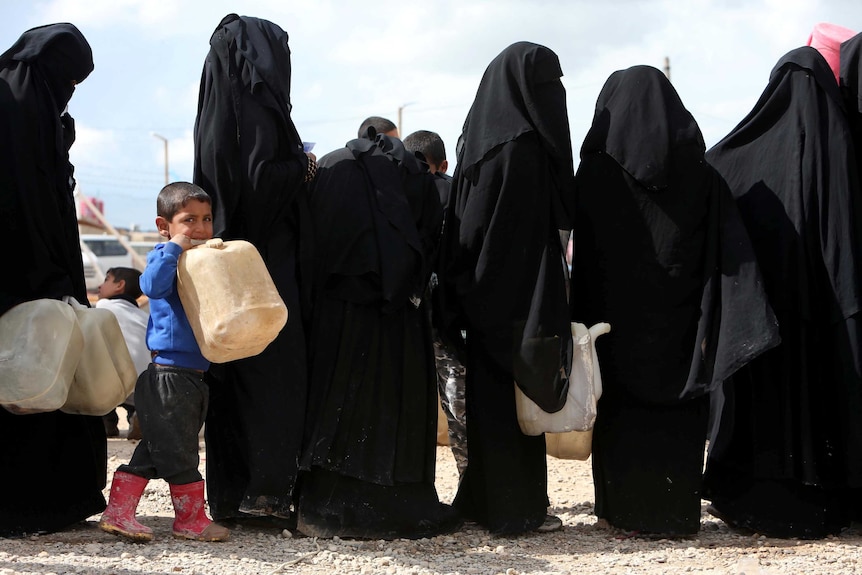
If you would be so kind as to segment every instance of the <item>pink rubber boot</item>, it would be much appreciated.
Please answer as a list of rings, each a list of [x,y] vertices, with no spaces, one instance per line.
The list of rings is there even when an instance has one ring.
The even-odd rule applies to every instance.
[[[207,516],[205,511],[204,488],[204,480],[187,484],[169,484],[171,497],[175,512],[175,520],[173,524],[173,535],[180,538],[202,541],[224,541],[228,539],[230,534],[228,529],[212,522]]]
[[[153,539],[152,529],[141,524],[136,520],[135,513],[141,496],[148,482],[145,478],[128,473],[117,471],[113,476],[107,509],[102,513],[99,524],[100,529],[107,532],[123,536],[136,541],[149,541]]]

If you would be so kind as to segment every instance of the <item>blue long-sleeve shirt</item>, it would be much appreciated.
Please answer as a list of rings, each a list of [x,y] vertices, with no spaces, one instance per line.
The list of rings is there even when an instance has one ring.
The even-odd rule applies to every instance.
[[[177,260],[184,250],[172,241],[157,245],[148,255],[146,267],[140,278],[141,289],[149,298],[150,311],[146,339],[148,348],[158,353],[153,363],[207,371],[210,362],[202,355],[177,292]]]

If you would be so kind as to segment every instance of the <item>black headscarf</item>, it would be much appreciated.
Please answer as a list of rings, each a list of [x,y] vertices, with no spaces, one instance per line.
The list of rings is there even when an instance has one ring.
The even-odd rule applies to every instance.
[[[576,178],[578,203],[571,303],[574,320],[590,324],[604,320],[612,324],[612,332],[598,341],[608,394],[617,394],[624,388],[628,394],[648,403],[674,403],[708,392],[750,360],[778,343],[777,324],[765,297],[753,251],[728,189],[715,170],[704,161],[704,144],[699,127],[666,77],[654,67],[637,66],[612,74],[599,95],[593,122],[581,150],[581,162]]]
[[[474,101],[464,123],[457,147],[458,164],[464,176],[472,180],[476,177],[473,168],[485,158],[491,150],[528,132],[535,132],[552,163],[558,198],[554,202],[561,202],[570,215],[572,206],[565,204],[574,179],[573,156],[564,88],[559,80],[563,75],[557,54],[546,47],[528,42],[517,42],[508,47],[490,63],[483,76]],[[559,229],[568,229],[566,225],[559,225]],[[559,213],[562,223],[566,217]]]
[[[564,404],[567,382],[566,366],[571,356],[571,336],[566,309],[565,281],[558,229],[571,229],[574,175],[564,88],[559,79],[562,74],[557,56],[549,48],[521,41],[508,47],[488,65],[467,118],[458,146],[458,160],[447,215],[439,269],[445,337],[457,346],[462,328],[498,363],[539,406],[552,413]]]
[[[73,193],[72,167],[68,159],[68,150],[74,140],[74,122],[68,114],[61,116],[71,97],[75,83],[83,81],[93,69],[92,51],[85,38],[73,24],[61,23],[34,28],[24,33],[14,45],[0,56],[0,108],[4,117],[0,125],[0,187],[0,222],[18,244],[14,252],[16,279],[3,287],[0,313],[16,303],[40,297],[59,298],[69,294],[86,303],[86,294]]]
[[[375,140],[363,139],[351,140],[346,147],[321,157],[318,174],[313,184],[310,203],[315,225],[315,285],[332,297],[364,304],[378,303],[384,311],[392,311],[406,305],[410,297],[422,297],[429,270],[429,259],[434,250],[442,219],[442,212],[432,177],[412,154],[406,153],[400,140],[383,135],[376,135]]]
[[[73,24],[61,23],[34,28],[24,33],[14,45],[0,56],[0,67],[12,66],[15,61],[27,63],[38,74],[49,87],[59,115],[66,107],[74,90],[74,85],[83,81],[92,71],[94,67],[91,48],[79,30]]]
[[[700,130],[692,115],[686,110],[670,82],[654,68],[646,66],[637,66],[612,74],[605,84],[598,99],[595,117],[581,149],[581,156],[595,152],[607,153],[636,180],[647,189],[656,190],[667,187],[669,174],[673,167],[671,159],[683,148],[690,148],[690,152],[702,157],[705,147]]]
[[[210,39],[211,48],[203,69],[195,129],[195,156],[194,181],[213,197],[214,234],[222,237],[248,239],[260,249],[264,238],[271,233],[273,224],[291,203],[302,186],[306,162],[302,143],[291,117],[290,89],[291,67],[287,33],[274,23],[261,19],[230,14],[221,21]],[[250,158],[247,151],[259,145],[266,147],[260,165],[253,165],[257,158]],[[296,174],[288,174],[276,164],[290,162],[297,164]],[[262,134],[255,132],[265,122],[276,134]],[[266,142],[254,142],[261,137],[271,138]]]

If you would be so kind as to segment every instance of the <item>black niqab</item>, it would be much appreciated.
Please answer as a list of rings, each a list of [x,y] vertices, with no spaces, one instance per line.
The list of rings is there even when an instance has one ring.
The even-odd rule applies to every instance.
[[[278,138],[262,145],[273,146],[275,157],[265,159],[273,163],[290,161],[306,163],[302,143],[290,115],[292,108],[290,100],[291,67],[287,33],[274,23],[258,18],[230,14],[221,21],[210,39],[211,48],[202,75],[197,119],[195,125],[195,182],[213,197],[214,223],[214,236],[248,239],[261,250],[261,243],[279,217],[285,217],[286,207],[293,203],[300,185],[286,186],[279,171],[249,165],[246,151],[256,145],[254,137]],[[272,136],[247,132],[243,127],[255,120],[243,116],[252,112],[241,103],[246,94],[251,94],[257,105],[272,115],[268,120],[278,136]]]
[[[0,66],[6,67],[16,61],[27,63],[40,74],[50,88],[58,113],[65,109],[74,91],[74,84],[81,83],[94,69],[91,48],[79,30],[72,24],[62,23],[38,27],[25,32],[13,46],[0,56]]]
[[[565,192],[571,189],[574,177],[572,148],[567,114],[565,89],[559,81],[563,75],[557,55],[546,47],[528,42],[517,42],[506,49],[490,63],[480,83],[476,96],[465,121],[457,147],[458,163],[465,177],[475,181],[474,167],[484,159],[490,151],[529,132],[536,132],[543,147],[552,159],[559,199],[570,216],[572,206],[565,204],[569,197]],[[565,216],[559,213],[559,229],[567,229]]]
[[[646,66],[638,66],[613,73],[605,84],[598,99],[595,118],[581,148],[581,156],[595,152],[606,152],[636,180],[647,189],[656,190],[667,187],[672,158],[680,148],[692,148],[692,153],[702,155],[705,147],[701,133],[693,117],[684,107],[672,85],[661,76],[652,72],[654,68]]]

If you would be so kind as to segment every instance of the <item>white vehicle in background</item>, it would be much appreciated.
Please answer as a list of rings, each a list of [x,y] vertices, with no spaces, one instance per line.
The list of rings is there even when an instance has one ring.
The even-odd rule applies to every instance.
[[[145,263],[148,254],[157,244],[159,242],[147,241],[131,241],[130,244],[134,251],[143,258]]]
[[[80,240],[86,286],[88,291],[95,292],[104,280],[107,270],[116,267],[123,267],[140,268],[135,263],[135,259],[118,238],[110,234],[81,234]]]

